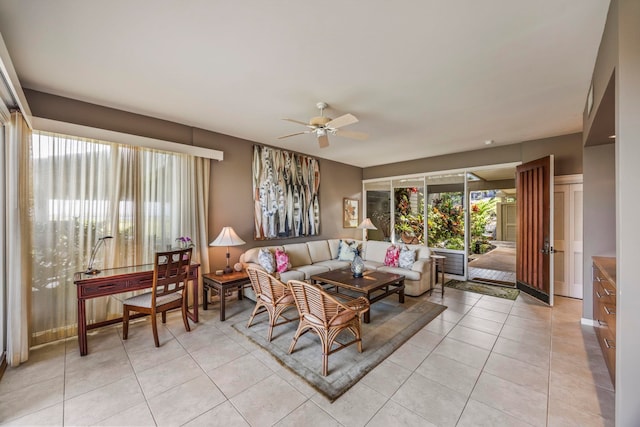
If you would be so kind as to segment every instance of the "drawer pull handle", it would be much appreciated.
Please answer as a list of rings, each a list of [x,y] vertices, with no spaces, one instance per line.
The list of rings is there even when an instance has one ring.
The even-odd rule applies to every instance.
[[[119,286],[115,284],[104,284],[106,285],[102,285],[98,286],[98,289],[102,290],[105,289],[109,289]]]
[[[604,293],[608,296],[614,295],[615,293],[616,292],[612,292],[607,289],[608,288],[603,287]]]
[[[598,319],[597,320],[598,324],[601,326],[606,327],[608,326],[607,323]]]
[[[603,307],[605,311],[608,315],[614,315],[616,314],[615,309],[610,309],[606,306],[603,305]]]
[[[604,342],[605,346],[609,349],[616,349],[615,344],[612,343],[613,341],[606,338],[604,338]]]
[[[602,281],[600,277],[599,276],[595,276],[595,280],[598,282],[601,282]]]
[[[599,299],[603,297],[602,296],[598,291],[595,291],[595,293]]]

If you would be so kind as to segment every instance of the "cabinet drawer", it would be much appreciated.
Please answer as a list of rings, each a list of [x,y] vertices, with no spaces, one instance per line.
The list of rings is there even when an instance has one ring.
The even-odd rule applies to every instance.
[[[598,271],[594,269],[594,280],[593,285],[594,291],[594,295],[600,302],[615,306],[616,302],[616,293],[615,289],[609,282],[604,279],[598,280],[595,279],[595,275]]]
[[[616,346],[615,337],[608,329],[602,329],[598,335],[599,343],[607,366],[609,370],[612,382],[615,384],[615,344]]]

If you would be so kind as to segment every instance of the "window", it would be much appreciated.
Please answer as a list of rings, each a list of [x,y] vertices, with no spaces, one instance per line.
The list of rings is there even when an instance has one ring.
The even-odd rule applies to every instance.
[[[41,343],[75,334],[76,322],[76,291],[73,282],[73,273],[86,269],[90,253],[97,239],[108,235],[113,236],[98,252],[95,264],[99,269],[151,263],[155,252],[175,245],[176,238],[183,236],[197,236],[198,229],[195,222],[196,190],[193,156],[99,141],[38,132],[33,132],[31,149],[32,207],[33,236],[32,344]],[[121,312],[121,302],[114,298],[94,299],[87,307],[87,318],[93,322],[119,316]]]

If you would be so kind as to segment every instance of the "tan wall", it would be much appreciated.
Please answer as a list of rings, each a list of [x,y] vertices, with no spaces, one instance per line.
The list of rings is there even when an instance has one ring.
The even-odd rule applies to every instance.
[[[582,133],[566,135],[530,141],[498,147],[414,160],[365,168],[363,172],[364,179],[370,179],[446,170],[452,170],[480,166],[518,162],[525,162],[553,154],[555,162],[555,175],[582,174]]]

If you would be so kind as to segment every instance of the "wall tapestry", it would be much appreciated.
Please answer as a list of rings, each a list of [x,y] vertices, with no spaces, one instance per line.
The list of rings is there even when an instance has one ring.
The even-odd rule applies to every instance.
[[[318,235],[320,227],[319,191],[320,179],[319,162],[314,158],[278,149],[258,145],[254,145],[253,160],[253,188],[255,207],[255,240],[288,238],[293,237]]]

